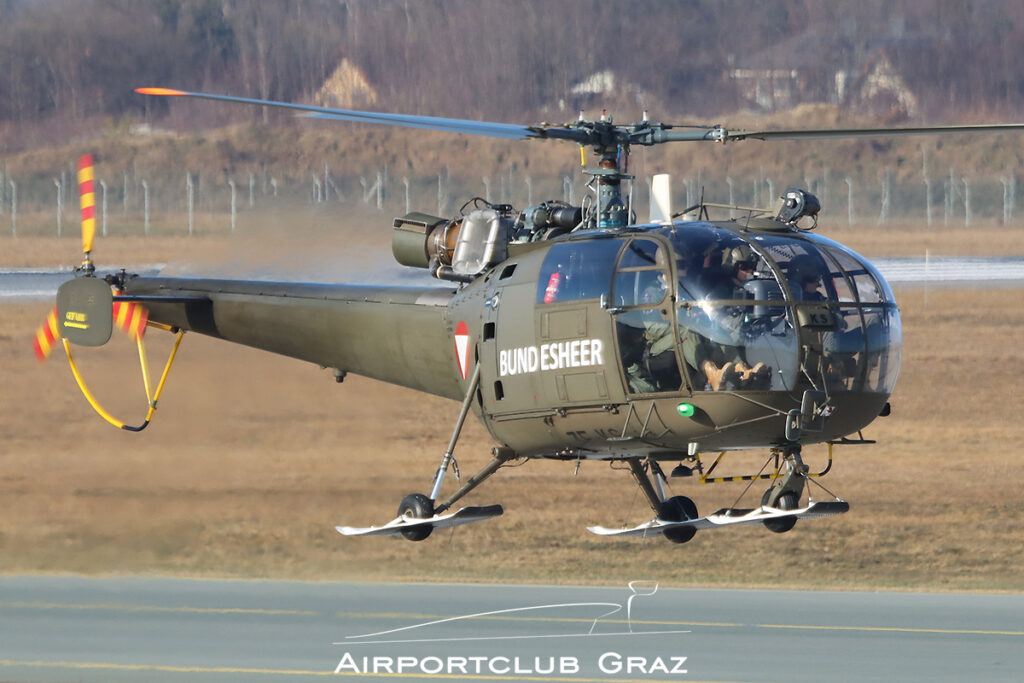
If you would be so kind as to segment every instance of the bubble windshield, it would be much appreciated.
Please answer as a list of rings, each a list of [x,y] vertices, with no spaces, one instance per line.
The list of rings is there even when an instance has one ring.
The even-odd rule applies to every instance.
[[[630,289],[618,284],[616,302],[627,309],[620,316],[620,345],[626,337],[624,329],[638,339],[658,337],[650,346],[669,347],[671,343],[650,332],[673,324],[664,305],[652,308],[663,299],[659,282],[674,278],[676,287],[675,324],[678,332],[674,354],[663,350],[658,363],[648,362],[651,370],[643,377],[643,358],[653,358],[649,350],[632,351],[628,359],[637,376],[631,378],[631,392],[665,390],[679,381],[679,373],[653,372],[654,367],[678,365],[687,384],[695,391],[801,391],[807,388],[890,393],[898,375],[902,337],[898,313],[891,290],[878,271],[854,252],[828,239],[806,234],[742,234],[705,223],[682,223],[658,232],[672,244],[671,265],[653,251],[656,245],[638,240],[624,251],[617,270],[616,283],[630,282]]]

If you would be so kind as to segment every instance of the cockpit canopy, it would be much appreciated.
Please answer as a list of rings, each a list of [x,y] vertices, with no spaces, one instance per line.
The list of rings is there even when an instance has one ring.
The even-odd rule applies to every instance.
[[[688,222],[637,233],[570,241],[552,246],[543,264],[537,294],[537,305],[598,298],[614,317],[620,358],[630,393],[654,393],[685,390],[790,391],[806,389],[891,393],[899,371],[901,340],[900,321],[891,288],[871,264],[844,246],[814,234],[798,233],[743,232],[712,223]]]

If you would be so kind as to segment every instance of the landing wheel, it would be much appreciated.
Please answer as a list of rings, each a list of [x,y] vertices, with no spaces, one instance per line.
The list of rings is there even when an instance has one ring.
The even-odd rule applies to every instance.
[[[666,500],[659,506],[658,517],[664,521],[677,522],[695,519],[699,517],[695,503],[690,498],[683,496],[676,496]],[[669,540],[675,543],[685,543],[691,540],[695,535],[697,530],[692,527],[678,527],[662,530],[663,535]]]
[[[763,521],[764,526],[771,531],[775,533],[783,533],[789,531],[795,526],[797,520],[794,516],[789,518],[769,519]],[[782,510],[792,510],[797,509],[799,503],[797,495],[792,492],[786,492],[779,497],[775,507]],[[771,488],[763,494],[761,505],[767,507],[771,492]]]
[[[400,503],[397,516],[409,519],[428,519],[433,517],[434,511],[433,501],[423,494],[416,493],[405,496]],[[420,541],[429,537],[433,530],[432,526],[424,525],[414,528],[404,529],[400,532],[405,539],[412,541]]]

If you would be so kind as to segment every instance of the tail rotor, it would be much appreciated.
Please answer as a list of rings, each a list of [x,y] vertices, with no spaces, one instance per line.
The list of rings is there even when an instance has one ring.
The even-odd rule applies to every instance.
[[[114,295],[111,279],[98,277],[91,257],[95,236],[95,203],[93,155],[85,154],[78,161],[78,179],[80,196],[83,258],[80,266],[74,269],[75,277],[58,287],[56,304],[36,334],[33,344],[34,352],[41,363],[59,343],[64,347],[72,373],[82,393],[98,414],[114,426],[131,431],[140,431],[148,425],[154,414],[158,400],[184,333],[176,330],[177,336],[156,391],[152,392],[143,338],[148,323],[170,331],[170,326],[149,322],[149,313],[136,297]],[[131,426],[113,417],[96,401],[83,380],[72,355],[71,344],[86,346],[102,346],[109,341],[115,324],[137,343],[147,404],[147,414],[140,426]]]

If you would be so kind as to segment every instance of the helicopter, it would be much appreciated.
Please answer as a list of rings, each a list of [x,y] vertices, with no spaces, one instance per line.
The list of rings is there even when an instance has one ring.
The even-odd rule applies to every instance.
[[[648,119],[622,126],[605,113],[598,119],[536,126],[341,109],[162,88],[137,88],[140,95],[196,98],[286,109],[317,119],[372,123],[515,140],[564,140],[592,150],[597,165],[585,169],[589,193],[579,206],[553,200],[523,209],[474,198],[451,217],[413,211],[392,221],[392,252],[399,265],[427,270],[441,286],[382,286],[167,277],[115,272],[99,278],[92,262],[91,164],[81,164],[84,261],[57,293],[57,305],[36,340],[40,358],[61,340],[80,388],[98,413],[119,428],[140,432],[150,421],[184,332],[190,331],[329,367],[341,383],[349,372],[461,402],[459,412],[428,491],[404,496],[394,520],[375,527],[337,526],[343,536],[398,536],[421,542],[434,531],[502,516],[501,505],[452,507],[503,467],[535,459],[624,463],[653,512],[652,518],[626,528],[588,527],[597,536],[659,538],[686,544],[700,530],[758,524],[777,534],[792,530],[798,520],[845,514],[850,505],[815,481],[831,469],[833,445],[864,445],[863,428],[891,411],[889,400],[900,371],[902,330],[897,302],[886,280],[866,258],[814,231],[821,206],[814,194],[789,188],[770,209],[700,203],[673,214],[667,176],[654,178],[650,221],[636,222],[628,163],[631,147],[683,142],[769,141],[1024,130],[1024,124],[832,129],[736,130],[716,126],[675,126]],[[144,423],[132,427],[106,413],[88,390],[74,363],[70,344],[99,347],[109,340],[115,322],[138,341],[149,406]],[[670,477],[695,477],[700,483],[767,482],[758,506],[725,508],[701,517],[691,497],[667,494]],[[496,441],[489,462],[444,498],[441,493],[449,472],[462,479],[453,453],[471,411]],[[151,391],[141,339],[148,326],[178,335],[155,393]],[[768,451],[759,473],[712,477],[728,453],[752,450]],[[802,457],[804,445],[827,444],[828,465],[814,473]],[[741,217],[711,220],[709,209],[733,210]],[[820,486],[833,500],[815,500],[811,486]]]

